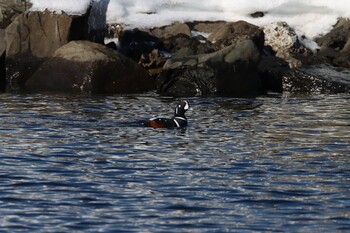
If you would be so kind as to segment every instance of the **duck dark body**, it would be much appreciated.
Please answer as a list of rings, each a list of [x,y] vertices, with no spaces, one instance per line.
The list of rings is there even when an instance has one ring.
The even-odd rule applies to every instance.
[[[149,127],[158,128],[182,128],[187,126],[188,125],[186,115],[185,117],[185,112],[189,109],[189,105],[187,101],[181,101],[175,108],[175,110],[174,117],[170,118],[152,118],[144,122],[144,125]]]

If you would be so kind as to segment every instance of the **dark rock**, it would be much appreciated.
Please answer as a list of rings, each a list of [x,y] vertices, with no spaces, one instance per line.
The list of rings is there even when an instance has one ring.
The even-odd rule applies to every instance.
[[[120,50],[119,50],[121,53],[137,62],[139,61],[142,55],[151,53],[154,49],[160,49],[162,48],[162,44],[161,40],[154,36],[144,31],[141,31],[137,29],[133,29],[135,30],[126,30],[122,32],[119,38]]]
[[[350,93],[350,69],[339,68],[333,67],[329,65],[315,65],[313,66],[308,66],[306,67],[293,69],[284,76],[283,81],[283,87],[284,91],[296,93],[307,93],[311,94],[322,93],[327,94],[346,93]]]
[[[120,93],[130,93],[147,91],[155,89],[154,80],[150,78],[146,71],[141,68],[134,62],[130,59],[102,45],[86,41],[73,41],[58,49],[55,53],[53,57],[44,62],[42,65],[26,83],[26,90],[36,92],[53,92],[76,93],[101,93],[105,94]]]
[[[255,12],[249,15],[253,18],[260,18],[264,17],[266,13],[260,11],[256,11],[258,12]]]
[[[257,65],[260,59],[260,53],[255,44],[250,40],[238,40],[230,46],[214,53],[191,56],[177,59],[170,59],[164,66],[164,71],[161,76],[157,81],[158,93],[165,95],[181,96],[206,95],[233,96],[235,97],[254,96],[261,92],[262,88],[260,79],[257,74]]]
[[[182,67],[175,69],[165,70],[162,74],[157,81],[157,89],[160,94],[171,96],[179,96],[183,97],[188,96],[193,96],[204,95],[204,96],[216,94],[217,91],[215,83],[215,76],[214,69],[207,67]]]
[[[193,55],[209,53],[214,52],[214,48],[211,42],[207,41],[205,38],[201,38],[201,40],[197,39],[199,38],[194,38],[184,34],[179,34],[179,35],[168,38],[163,41],[165,50],[171,53],[173,58],[179,58]]]
[[[282,84],[282,80],[284,76],[284,74],[290,70],[288,63],[282,59],[274,56],[263,56],[260,62],[258,67],[258,71],[260,78],[261,78],[264,91],[269,91],[273,92],[282,93],[283,89]]]
[[[325,63],[329,63],[333,65],[348,68],[350,68],[350,19],[341,18],[331,31],[325,35],[316,39],[316,42],[321,46],[320,50],[314,57],[315,63],[319,63],[323,62]]]
[[[341,67],[350,68],[350,36],[347,41],[347,42],[343,48],[340,52],[338,56],[334,59],[334,64]]]
[[[97,43],[104,44],[104,38],[106,37],[107,33],[107,29],[106,14],[110,0],[102,0],[98,1],[92,1],[91,6],[89,9],[88,16],[87,24],[88,28],[87,33],[87,39],[90,41]]]

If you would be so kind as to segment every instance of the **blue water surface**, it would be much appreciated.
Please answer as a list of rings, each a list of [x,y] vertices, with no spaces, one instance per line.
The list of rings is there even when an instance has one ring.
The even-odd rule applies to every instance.
[[[250,99],[218,98],[188,98],[191,108],[188,112],[189,126],[185,129],[155,129],[142,127],[139,121],[150,117],[162,115],[171,116],[177,99],[160,97],[152,93],[142,95],[120,96],[85,96],[0,94],[0,232],[7,232],[265,232],[346,232],[350,230],[350,95],[293,96],[288,94]]]

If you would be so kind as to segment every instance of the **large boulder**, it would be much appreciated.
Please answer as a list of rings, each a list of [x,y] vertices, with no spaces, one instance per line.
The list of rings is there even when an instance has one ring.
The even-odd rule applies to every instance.
[[[347,42],[343,48],[340,52],[338,56],[334,59],[334,64],[341,67],[350,68],[350,34]]]
[[[132,60],[102,45],[86,41],[73,41],[58,49],[53,56],[43,63],[40,67],[26,83],[25,86],[28,91],[37,92],[53,92],[76,93],[128,93],[148,91],[154,89],[154,80],[150,78],[147,72],[141,68]]]
[[[316,38],[316,42],[322,47],[328,47],[339,50],[340,51],[344,47],[347,42],[347,41],[350,36],[350,19],[341,18],[330,32],[320,37]]]
[[[68,15],[64,13],[60,14],[56,14],[48,11],[43,12],[28,12],[16,18],[16,20],[6,29],[7,51],[7,55],[10,56],[23,53],[29,53],[39,58],[49,57],[60,47],[68,42],[71,36],[71,30],[74,23],[74,17]]]
[[[5,54],[6,49],[5,32],[3,29],[0,29],[0,91],[4,91],[6,87],[6,71],[5,60],[6,52]]]
[[[257,73],[257,65],[260,59],[260,51],[252,40],[248,40],[242,39],[223,49],[212,53],[192,56],[176,59],[171,59],[164,65],[163,72],[157,80],[157,88],[159,93],[164,95],[179,96],[212,95],[227,96],[241,97],[258,95],[262,89],[261,81]]]
[[[192,29],[198,32],[205,33],[208,35],[208,40],[215,44],[215,45],[218,50],[235,43],[235,41],[243,39],[247,39],[251,40],[255,43],[259,50],[262,50],[264,43],[264,34],[262,29],[257,26],[244,21],[230,22],[226,22],[221,21],[217,22],[195,22]]]
[[[273,22],[264,27],[265,39],[265,45],[270,46],[275,53],[277,58],[278,57],[288,62],[290,67],[299,67],[303,65],[303,60],[307,60],[307,57],[313,53],[302,45],[294,29],[289,26],[286,22]]]
[[[151,34],[161,39],[166,39],[171,37],[176,36],[180,34],[186,35],[190,37],[191,35],[191,30],[189,26],[185,23],[179,23],[177,22],[171,25],[161,27],[150,29]]]
[[[188,56],[201,54],[210,53],[215,51],[214,47],[211,42],[204,38],[192,37],[185,34],[178,34],[178,35],[170,37],[164,40],[163,39],[164,49],[169,52],[170,52],[173,58],[179,58]]]
[[[289,64],[285,61],[282,59],[275,56],[265,56],[267,55],[263,56],[258,66],[258,73],[262,81],[263,88],[265,92],[274,92],[281,93],[283,92],[283,88],[282,81],[285,74],[286,73],[290,70]]]
[[[325,35],[320,37],[315,40],[321,47],[319,53],[315,55],[315,60],[330,63],[337,66],[343,67],[350,68],[350,61],[349,63],[350,57],[350,19],[341,18],[330,32]]]
[[[293,69],[291,71],[284,75],[283,82],[283,90],[286,91],[296,93],[306,93],[311,94],[322,93],[327,94],[346,93],[350,93],[350,69],[338,68],[328,65],[323,64],[321,65],[316,65]]]
[[[64,13],[58,14],[47,11],[43,12],[27,12],[17,17],[6,29],[6,64],[7,68],[6,77],[8,85],[7,90],[10,91],[21,89],[26,81],[36,70],[45,59],[52,56],[57,49],[68,42],[73,39],[79,39],[84,37],[85,26],[85,16],[71,16]]]

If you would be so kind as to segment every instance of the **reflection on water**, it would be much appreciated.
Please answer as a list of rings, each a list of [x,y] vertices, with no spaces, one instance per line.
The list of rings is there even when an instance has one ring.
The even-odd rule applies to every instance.
[[[185,130],[154,129],[141,127],[138,122],[148,117],[172,114],[176,99],[159,97],[151,93],[143,96],[95,96],[91,97],[43,95],[0,95],[0,215],[0,231],[15,232],[32,231],[47,232],[79,231],[86,232],[173,232],[274,231],[323,232],[345,231],[350,229],[350,137],[349,135],[350,95],[318,96],[275,96],[252,99],[212,98],[190,98],[191,110],[187,112],[189,127]]]

